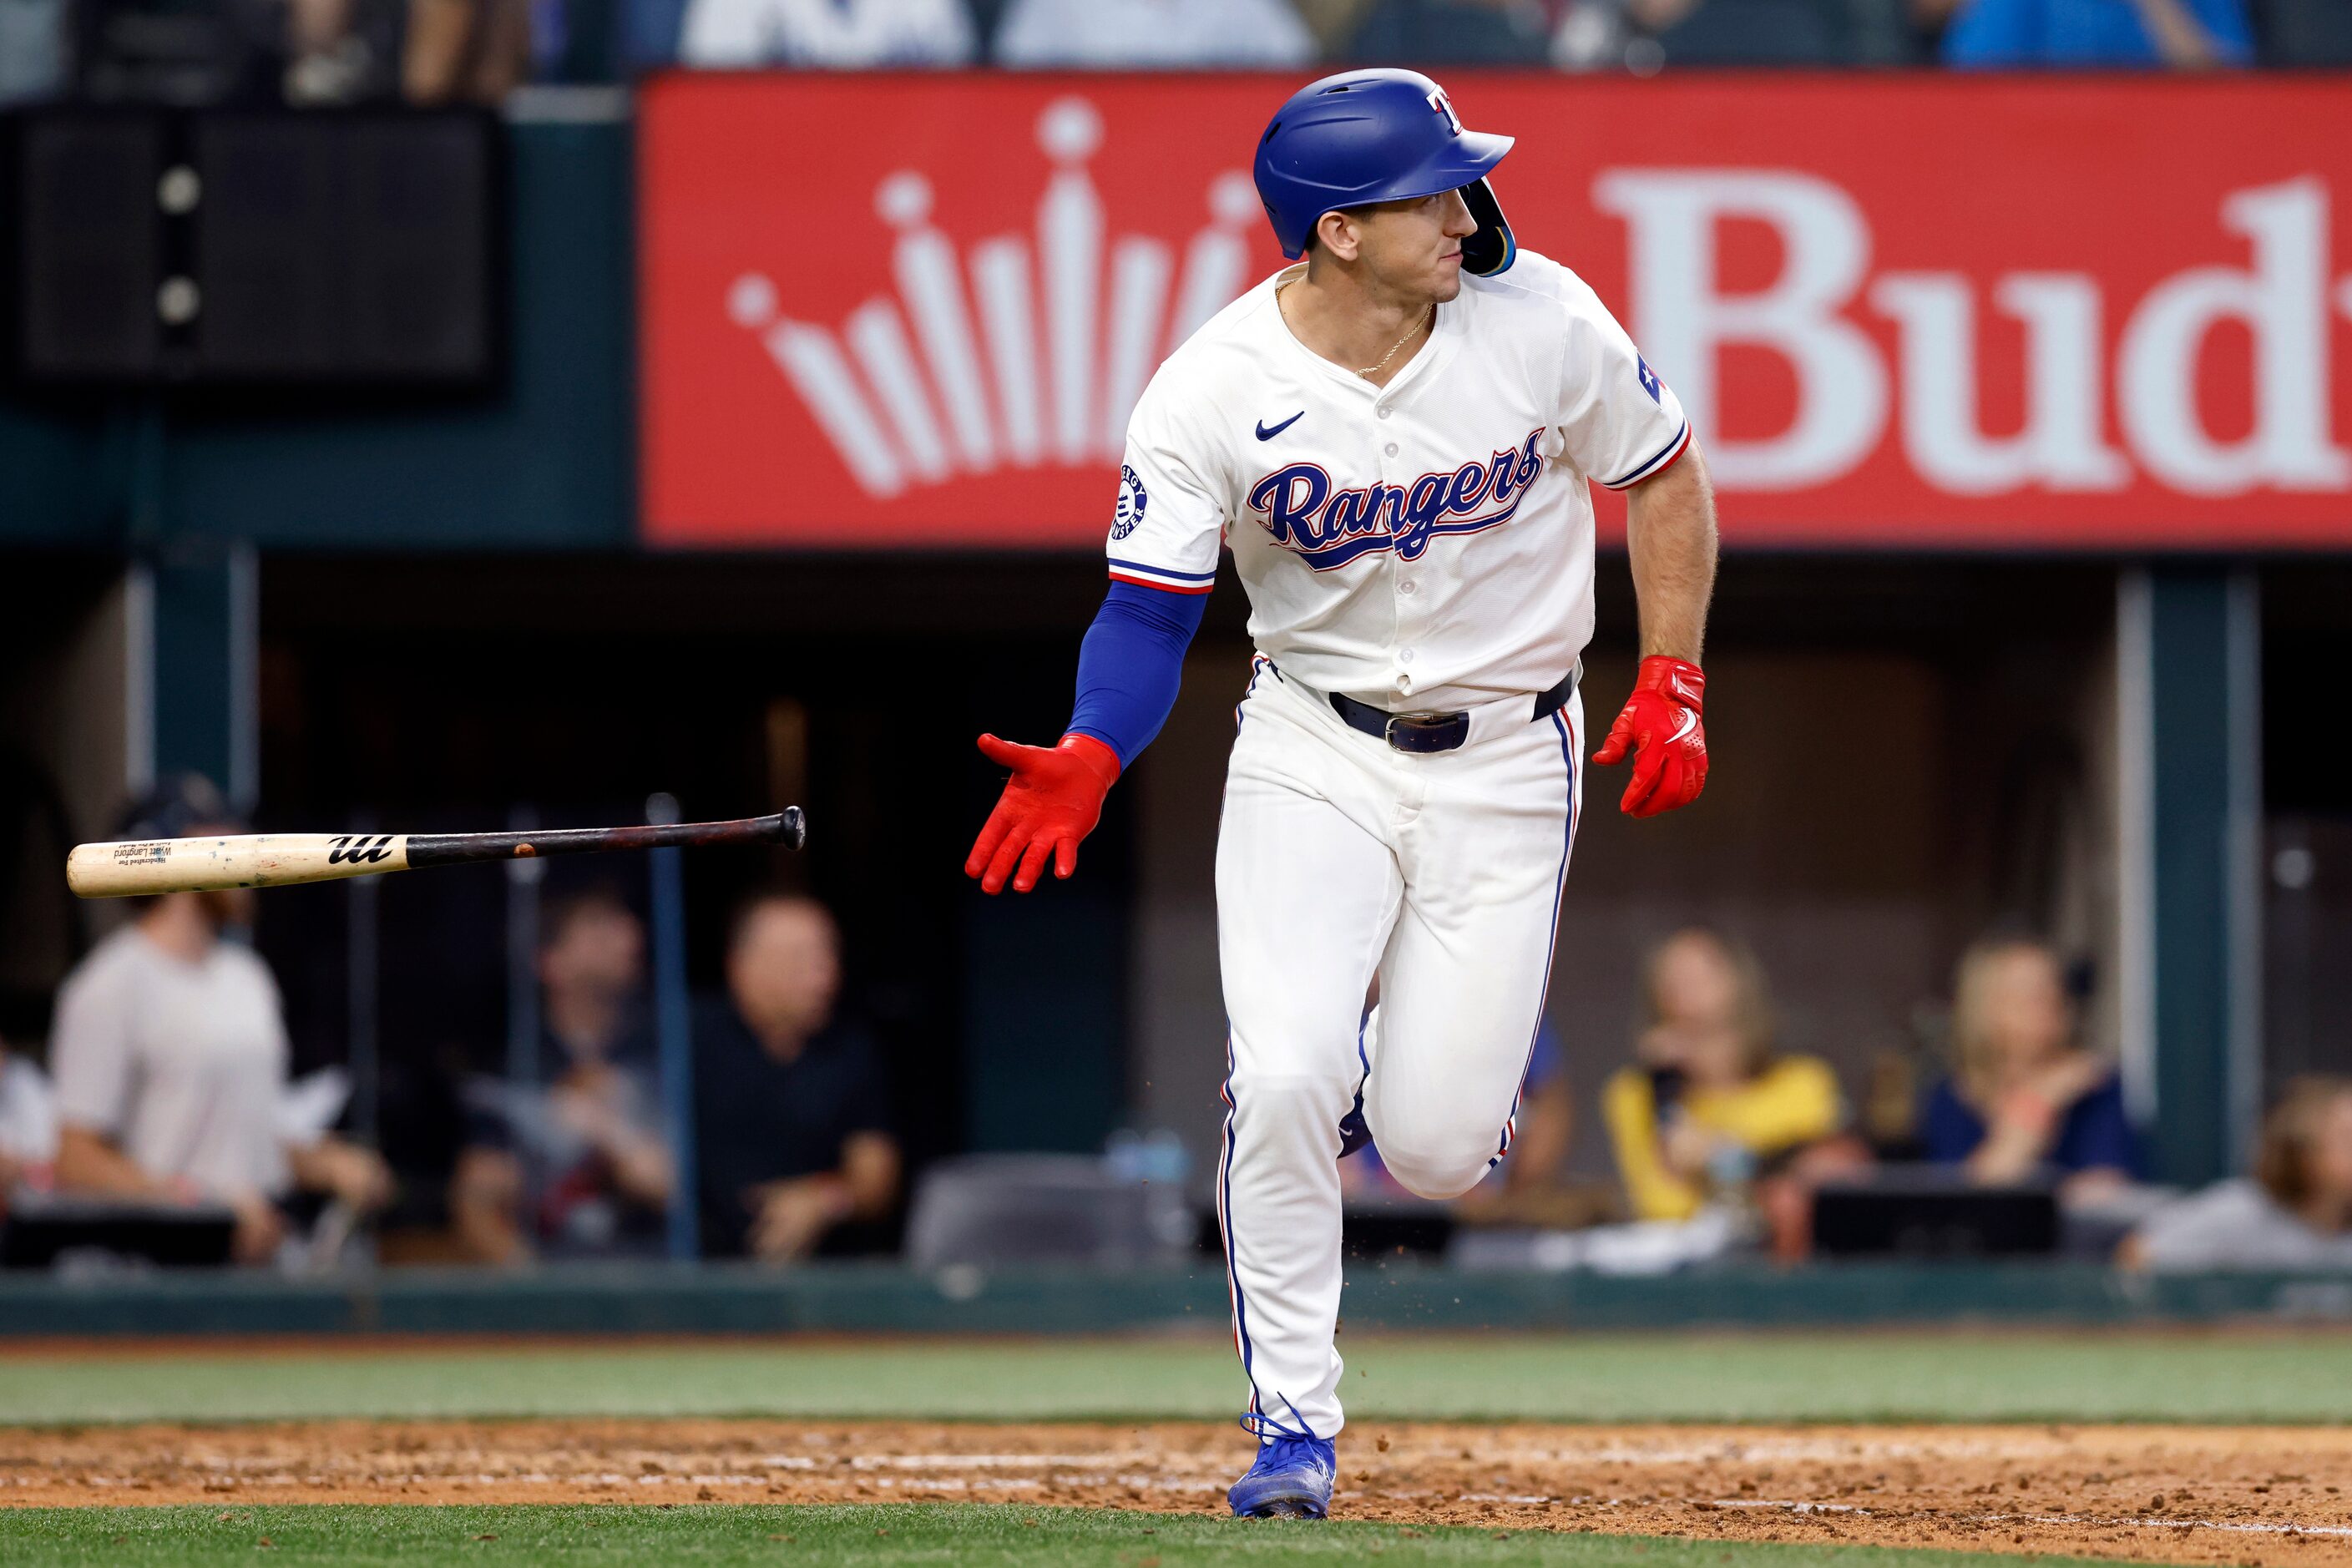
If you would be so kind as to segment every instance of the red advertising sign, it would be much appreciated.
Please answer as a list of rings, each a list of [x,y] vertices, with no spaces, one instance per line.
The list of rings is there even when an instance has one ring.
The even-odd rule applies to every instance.
[[[1730,544],[2045,547],[2352,546],[2352,81],[2324,79],[1711,78],[1640,81],[1508,74],[1448,81],[1465,121],[1519,138],[1494,182],[1521,242],[1577,268],[1611,304],[1690,412],[1715,473]],[[1215,309],[1281,263],[1247,178],[1253,140],[1292,82],[1264,77],[667,76],[642,100],[643,481],[646,535],[669,545],[1094,546],[1108,526],[1127,411],[1160,359]]]

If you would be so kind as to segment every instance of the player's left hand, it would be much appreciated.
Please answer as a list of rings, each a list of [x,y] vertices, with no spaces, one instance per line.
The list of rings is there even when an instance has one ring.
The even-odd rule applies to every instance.
[[[980,879],[984,891],[995,895],[1010,881],[1015,891],[1026,892],[1034,889],[1050,857],[1058,878],[1068,879],[1076,870],[1077,846],[1097,825],[1103,800],[1122,769],[1117,753],[1106,743],[1088,735],[1068,734],[1054,748],[1021,745],[982,734],[977,744],[983,754],[1013,773],[976,840],[964,866],[966,876]]]
[[[1702,716],[1705,677],[1698,665],[1669,656],[1654,655],[1643,658],[1636,686],[1592,761],[1609,766],[1633,756],[1633,774],[1620,804],[1626,815],[1647,817],[1693,803],[1703,791],[1708,765]]]

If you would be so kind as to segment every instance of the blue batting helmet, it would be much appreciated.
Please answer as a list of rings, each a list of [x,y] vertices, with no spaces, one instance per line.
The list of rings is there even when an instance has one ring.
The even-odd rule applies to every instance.
[[[1286,258],[1300,257],[1321,216],[1334,210],[1460,189],[1479,227],[1463,245],[1465,269],[1487,277],[1507,268],[1515,253],[1514,240],[1486,176],[1513,145],[1514,138],[1465,130],[1438,83],[1415,71],[1379,68],[1328,76],[1299,90],[1281,107],[1260,139],[1254,165],[1255,182]]]

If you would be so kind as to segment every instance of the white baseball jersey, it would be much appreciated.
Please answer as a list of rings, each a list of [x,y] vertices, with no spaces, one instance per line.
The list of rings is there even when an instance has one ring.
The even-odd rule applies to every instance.
[[[1445,1200],[1467,1189],[1510,1144],[1510,1118],[1540,1019],[1581,787],[1581,700],[1539,713],[1529,700],[1570,671],[1591,632],[1594,532],[1588,479],[1622,489],[1664,468],[1691,438],[1683,411],[1587,286],[1559,265],[1524,250],[1499,278],[1472,278],[1436,313],[1431,337],[1384,388],[1318,356],[1295,338],[1275,299],[1296,268],[1265,280],[1212,320],[1160,368],[1134,413],[1108,555],[1116,580],[1206,593],[1227,544],[1248,592],[1258,649],[1221,806],[1217,870],[1221,967],[1229,1026],[1228,1114],[1216,1176],[1237,1344],[1258,1415],[1324,1437],[1340,1430],[1342,1363],[1333,1341],[1342,1282],[1339,1160],[1348,1118],[1359,1117],[1391,1175],[1421,1196]],[[1475,716],[1461,746],[1438,753],[1404,753],[1344,722],[1324,697],[1336,691],[1393,711],[1465,709]],[[1364,1024],[1363,1001],[1378,981],[1377,1026]]]
[[[1524,249],[1503,275],[1463,278],[1459,297],[1438,307],[1430,339],[1385,387],[1316,354],[1294,336],[1276,306],[1276,289],[1303,270],[1295,267],[1265,280],[1214,317],[1162,364],[1134,410],[1108,554],[1113,578],[1178,591],[1207,592],[1222,543],[1230,546],[1251,602],[1253,640],[1290,678],[1394,710],[1456,709],[1549,688],[1571,668],[1592,630],[1593,518],[1586,479],[1623,489],[1670,465],[1690,439],[1686,416],[1591,289],[1568,268]]]

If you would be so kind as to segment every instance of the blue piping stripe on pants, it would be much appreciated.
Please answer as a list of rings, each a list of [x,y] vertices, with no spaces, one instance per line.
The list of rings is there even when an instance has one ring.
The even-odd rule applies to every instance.
[[[1360,1118],[1363,1112],[1365,1092],[1369,1079],[1370,1067],[1365,1037],[1370,1014],[1369,1009],[1360,1023],[1357,1034],[1357,1044],[1360,1069],[1359,1082],[1355,1089],[1350,1115]],[[1345,1130],[1343,1125],[1342,1133],[1344,1138]]]
[[[1221,1097],[1227,1106],[1215,1194],[1223,1241],[1235,1346],[1251,1386],[1250,1414],[1264,1413],[1253,1372],[1253,1352],[1247,1328],[1245,1299],[1238,1275],[1236,1246],[1230,1203],[1231,1169],[1236,1141],[1234,1122],[1237,1112],[1232,1081],[1234,1069],[1234,1047],[1229,1025],[1227,1047],[1227,1077],[1221,1088]],[[1268,662],[1262,654],[1254,657],[1250,681],[1235,711],[1236,735],[1241,730],[1244,708]]]
[[[1231,1168],[1235,1144],[1234,1121],[1237,1109],[1232,1093],[1233,1054],[1230,1035],[1228,1040],[1228,1077],[1221,1094],[1228,1107],[1216,1194],[1224,1237],[1229,1291],[1233,1308],[1235,1344],[1251,1386],[1250,1411],[1255,1415],[1263,1412],[1254,1376],[1252,1348],[1247,1331],[1245,1300],[1238,1276],[1236,1246],[1230,1204]]]
[[[1562,855],[1555,887],[1555,895],[1535,1030],[1530,1038],[1528,1052],[1492,1165],[1498,1163],[1510,1148],[1516,1134],[1516,1116],[1524,1097],[1527,1073],[1531,1067],[1537,1037],[1541,1033],[1549,994],[1549,983],[1555,957],[1561,900],[1578,822],[1576,794],[1578,745],[1573,727],[1566,721],[1564,710],[1551,715],[1559,736],[1567,780],[1567,817]]]

